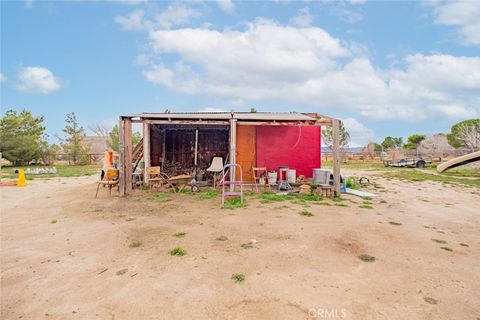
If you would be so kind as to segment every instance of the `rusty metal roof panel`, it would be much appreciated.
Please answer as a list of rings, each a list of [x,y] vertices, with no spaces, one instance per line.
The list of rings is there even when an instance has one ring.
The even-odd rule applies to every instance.
[[[144,113],[133,115],[133,116],[137,117],[153,119],[188,119],[197,120],[201,119],[208,120],[228,120],[232,118],[231,112],[184,112],[186,113]]]
[[[128,117],[135,117],[151,119],[169,119],[206,120],[227,120],[231,119],[255,121],[315,121],[316,119],[310,116],[300,113],[291,113],[257,112],[192,112],[187,112],[183,113],[143,113],[131,115]]]
[[[257,112],[253,113],[249,112],[237,112],[232,115],[234,119],[242,120],[246,120],[257,121],[257,120],[264,121],[315,121],[316,119],[300,113],[277,113]]]

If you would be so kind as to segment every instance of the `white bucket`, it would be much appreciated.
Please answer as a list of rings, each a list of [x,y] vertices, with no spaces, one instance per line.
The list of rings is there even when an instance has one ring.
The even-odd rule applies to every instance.
[[[276,185],[277,183],[277,172],[275,171],[270,171],[272,172],[268,172],[268,184],[271,185]]]
[[[296,170],[294,169],[289,169],[287,172],[287,181],[290,183],[295,184],[296,182]]]

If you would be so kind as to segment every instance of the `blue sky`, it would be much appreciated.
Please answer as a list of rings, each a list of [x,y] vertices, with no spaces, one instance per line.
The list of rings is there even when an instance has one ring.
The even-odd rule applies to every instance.
[[[66,113],[74,111],[84,127],[98,123],[110,126],[117,121],[118,115],[143,112],[218,110],[248,110],[253,107],[260,111],[314,111],[343,119],[352,136],[352,145],[361,145],[373,140],[380,141],[387,135],[406,137],[410,134],[446,132],[457,121],[480,116],[480,1],[443,1],[407,2],[347,0],[343,1],[290,1],[262,2],[216,1],[160,2],[131,0],[122,2],[107,1],[87,2],[1,1],[1,110],[26,108],[37,115],[44,115],[50,137],[61,133]]]

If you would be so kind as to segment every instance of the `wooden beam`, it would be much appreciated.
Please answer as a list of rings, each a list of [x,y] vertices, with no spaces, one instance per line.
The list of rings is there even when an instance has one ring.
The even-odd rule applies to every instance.
[[[195,125],[193,124],[200,125],[223,125],[227,126],[229,125],[229,121],[211,121],[201,120],[203,121],[195,120],[153,120],[148,119],[144,120],[145,123],[154,124],[180,124]]]
[[[124,141],[125,141],[124,134],[124,122],[123,117],[120,117],[119,122],[119,196],[121,197],[125,196],[125,168],[124,166],[125,162]]]
[[[198,149],[198,129],[199,128],[195,129],[195,136],[194,157],[194,161],[195,171],[197,167]]]
[[[235,119],[231,119],[230,122],[230,153],[230,164],[235,164],[236,162],[236,130],[237,120]],[[230,181],[234,181],[236,178],[235,172],[236,170],[235,166],[234,166],[230,168]],[[230,191],[233,192],[235,188],[235,185],[231,184],[230,187]]]
[[[336,195],[340,195],[340,120],[334,118],[333,123],[333,147],[333,169],[335,193]]]
[[[132,168],[133,170],[132,163],[133,150],[132,139],[132,122],[130,118],[124,118],[124,148],[125,166],[124,171],[125,191],[125,195],[128,195],[132,193]]]
[[[162,150],[161,167],[161,172],[163,172],[166,156],[166,137],[167,131],[168,130],[164,129],[162,131]]]
[[[144,182],[147,183],[149,179],[150,178],[148,173],[147,168],[151,166],[151,155],[150,134],[150,124],[148,123],[143,122],[143,148],[144,170]]]

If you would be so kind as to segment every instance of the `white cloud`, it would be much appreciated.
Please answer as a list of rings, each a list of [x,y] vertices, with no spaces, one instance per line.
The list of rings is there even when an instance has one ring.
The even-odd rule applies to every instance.
[[[458,32],[460,36],[460,40],[467,45],[480,45],[480,1],[475,1],[455,0],[453,1],[436,1],[428,4],[434,6],[435,23],[443,25],[458,26]]]
[[[1,72],[0,75],[0,83],[6,82],[7,81],[7,77],[5,77]]]
[[[346,6],[342,3],[339,4],[334,6],[329,11],[330,15],[334,16],[345,22],[353,24],[354,23],[361,21],[363,18],[363,14],[355,9],[351,9]]]
[[[159,14],[155,16],[156,23],[159,27],[167,29],[177,25],[184,25],[188,23],[193,19],[201,16],[200,12],[189,7],[177,3],[173,3],[165,10]]]
[[[429,106],[429,110],[433,113],[433,116],[437,115],[438,117],[442,117],[453,120],[459,120],[463,119],[476,118],[480,116],[480,110],[472,107],[467,107],[460,105],[433,105]]]
[[[127,16],[116,16],[115,20],[123,29],[128,30],[140,30],[146,27],[145,26],[143,19],[144,15],[144,11],[142,10],[136,10]]]
[[[366,127],[355,119],[350,117],[342,120],[344,125],[346,129],[349,133],[351,138],[349,145],[351,147],[358,147],[367,145],[370,142],[374,140],[375,136],[373,130]]]
[[[135,62],[137,65],[144,66],[148,65],[151,61],[149,55],[142,53],[143,54],[138,54],[135,60]]]
[[[290,19],[289,22],[292,25],[300,27],[310,27],[313,21],[313,16],[311,15],[308,7],[304,8],[300,9],[298,15],[295,16]]]
[[[226,29],[222,31],[196,28],[182,28],[171,30],[149,30],[152,60],[144,70],[144,77],[154,84],[190,94],[214,95],[228,101],[235,101],[237,105],[256,104],[266,101],[281,101],[301,108],[306,106],[318,108],[319,112],[328,113],[333,108],[358,113],[368,118],[381,119],[399,119],[411,121],[425,119],[433,114],[437,117],[451,118],[455,114],[462,118],[480,113],[480,57],[457,57],[449,55],[408,55],[393,67],[385,69],[375,68],[367,55],[350,44],[333,37],[322,29],[315,27],[298,28],[291,26],[285,26],[266,19],[258,19],[247,24],[244,30]],[[161,58],[166,54],[178,57],[172,64]]]
[[[119,2],[130,5],[138,5],[144,3],[148,2],[146,1],[148,0],[119,0]]]
[[[197,111],[199,112],[227,112],[228,110],[220,108],[210,107],[206,107],[208,108],[204,108]]]
[[[228,13],[234,12],[235,6],[232,0],[216,0],[217,3],[222,10]]]
[[[201,12],[194,9],[178,3],[173,3],[167,7],[164,11],[156,14],[150,13],[147,19],[147,13],[143,10],[136,10],[125,16],[117,16],[114,21],[119,24],[124,30],[140,30],[169,29],[175,26],[181,26],[186,25],[192,21],[192,20],[201,16]]]
[[[20,82],[17,88],[21,91],[31,93],[38,93],[47,94],[56,91],[60,90],[62,87],[61,81],[47,68],[36,66],[38,67],[26,67],[21,69],[18,76]]]

